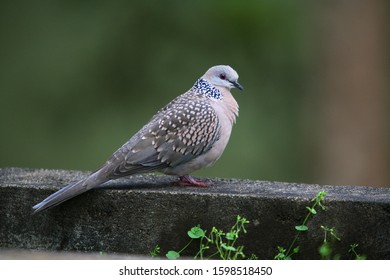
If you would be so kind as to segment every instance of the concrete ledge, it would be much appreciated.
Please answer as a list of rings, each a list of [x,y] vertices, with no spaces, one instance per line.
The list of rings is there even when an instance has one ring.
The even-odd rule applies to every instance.
[[[236,215],[244,216],[252,222],[247,226],[248,233],[241,238],[247,255],[254,253],[261,259],[272,259],[277,252],[277,245],[288,247],[296,234],[294,226],[300,224],[307,212],[305,208],[319,191],[325,190],[328,194],[325,199],[326,211],[319,211],[318,215],[308,223],[309,231],[301,236],[299,259],[319,259],[318,248],[322,244],[323,232],[319,229],[320,225],[335,227],[342,240],[335,243],[335,251],[345,259],[351,258],[348,252],[350,244],[359,243],[358,250],[370,259],[390,259],[390,189],[352,186],[326,186],[246,180],[220,179],[212,179],[213,186],[206,188],[180,187],[175,184],[177,178],[168,176],[149,174],[130,177],[106,183],[102,188],[90,191],[57,207],[36,215],[32,215],[32,206],[67,183],[80,179],[88,173],[73,171],[6,168],[0,170],[0,247],[7,248],[41,249],[50,250],[116,253],[124,254],[147,255],[158,243],[163,253],[171,249],[178,250],[188,242],[187,230],[198,223],[205,229],[210,229],[214,226],[227,230],[235,221]],[[195,245],[185,252],[192,254],[198,249]]]

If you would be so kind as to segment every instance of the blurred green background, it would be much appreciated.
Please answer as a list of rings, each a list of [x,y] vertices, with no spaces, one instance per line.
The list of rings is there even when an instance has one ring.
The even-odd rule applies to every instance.
[[[237,70],[245,92],[232,91],[240,106],[240,115],[225,153],[215,166],[193,175],[334,184],[389,185],[388,88],[388,19],[388,8],[385,1],[209,1],[53,1],[12,1],[0,3],[0,167],[12,166],[40,168],[94,170],[148,121],[155,112],[179,94],[185,92],[210,66],[227,63]]]

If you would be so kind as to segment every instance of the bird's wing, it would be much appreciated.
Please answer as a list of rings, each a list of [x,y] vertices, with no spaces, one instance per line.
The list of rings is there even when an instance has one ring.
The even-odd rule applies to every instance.
[[[140,172],[149,172],[161,170],[167,167],[174,167],[189,161],[208,151],[219,138],[220,126],[217,115],[208,101],[203,98],[189,98],[183,95],[174,100],[160,111],[134,136],[115,153],[110,160],[113,164],[110,174],[112,178],[128,175]]]

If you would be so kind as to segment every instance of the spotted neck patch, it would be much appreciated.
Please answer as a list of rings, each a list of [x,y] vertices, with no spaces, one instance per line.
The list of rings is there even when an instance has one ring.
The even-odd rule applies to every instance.
[[[192,88],[192,90],[196,93],[201,94],[209,98],[218,99],[218,100],[222,99],[222,95],[220,91],[207,81],[205,79],[199,78],[201,79],[198,79]]]

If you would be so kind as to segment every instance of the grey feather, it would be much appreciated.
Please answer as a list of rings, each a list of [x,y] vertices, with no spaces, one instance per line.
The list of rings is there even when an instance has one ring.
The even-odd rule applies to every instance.
[[[88,177],[74,183],[68,185],[51,195],[41,202],[33,206],[34,212],[35,213],[42,211],[55,206],[64,202],[89,190],[94,187],[103,183],[109,180],[109,179],[103,176],[99,176],[99,172],[97,172],[92,174]]]

